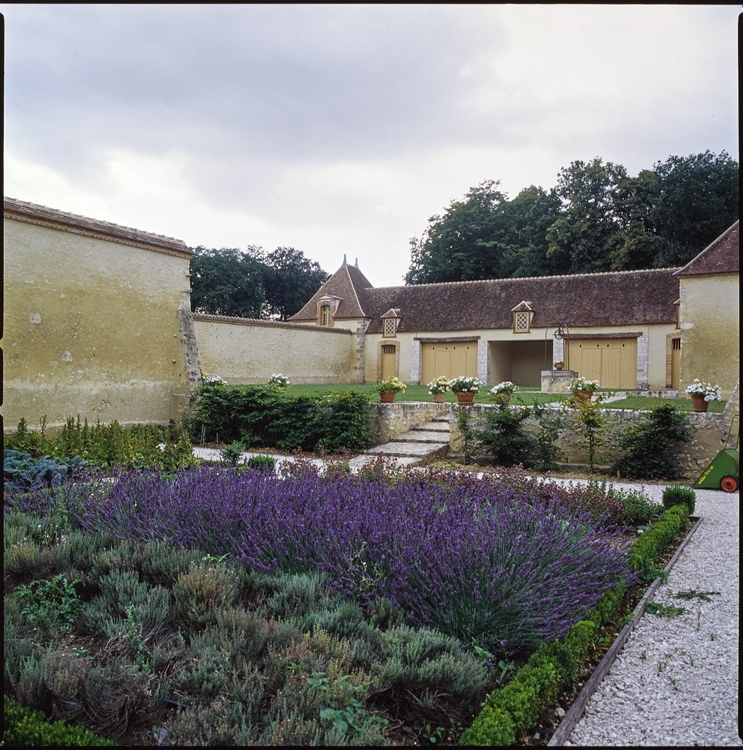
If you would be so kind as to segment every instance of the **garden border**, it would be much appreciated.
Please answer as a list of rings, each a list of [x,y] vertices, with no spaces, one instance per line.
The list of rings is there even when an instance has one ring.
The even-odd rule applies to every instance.
[[[578,721],[582,718],[586,705],[613,664],[630,634],[641,618],[645,611],[645,605],[655,594],[662,582],[662,578],[656,578],[650,586],[636,607],[633,612],[634,618],[624,626],[611,646],[586,683],[547,744],[547,746],[563,746],[568,739]],[[664,569],[667,573],[672,569],[681,553],[703,521],[703,517],[689,516],[689,520],[694,522],[692,527]]]

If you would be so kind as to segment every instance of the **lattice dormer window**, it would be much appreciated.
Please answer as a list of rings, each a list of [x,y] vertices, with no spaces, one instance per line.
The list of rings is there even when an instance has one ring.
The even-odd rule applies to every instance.
[[[529,333],[530,331],[532,319],[534,313],[531,302],[522,301],[519,305],[512,309],[513,319],[513,333]]]
[[[397,310],[391,309],[382,316],[382,327],[383,337],[396,337],[396,332],[400,319]]]

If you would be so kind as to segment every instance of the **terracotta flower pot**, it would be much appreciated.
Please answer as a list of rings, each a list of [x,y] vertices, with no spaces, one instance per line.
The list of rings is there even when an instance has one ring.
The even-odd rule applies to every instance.
[[[510,394],[502,393],[498,394],[496,394],[499,399],[502,403],[507,404],[509,403],[511,398]]]
[[[577,401],[582,402],[580,403],[585,403],[590,401],[593,395],[593,391],[573,391],[573,395]]]
[[[461,405],[469,405],[473,404],[475,394],[470,392],[458,392],[456,393],[458,404]]]
[[[704,397],[697,396],[691,395],[691,398],[694,412],[706,413],[708,410],[709,402],[704,399]]]
[[[384,391],[380,393],[380,401],[383,403],[390,403],[394,402],[395,397],[396,393],[393,391]]]
[[[445,399],[445,394],[441,393],[437,394],[432,394],[432,401],[435,403],[444,403]]]
[[[555,369],[556,370],[560,371],[563,370],[564,366],[562,363],[559,363],[554,365]]]

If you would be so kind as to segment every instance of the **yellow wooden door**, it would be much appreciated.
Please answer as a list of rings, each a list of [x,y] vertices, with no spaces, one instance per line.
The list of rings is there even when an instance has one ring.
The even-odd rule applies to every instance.
[[[598,380],[602,388],[635,389],[637,380],[637,338],[617,339],[590,339],[570,340],[568,352],[568,368],[578,371],[579,375],[588,379]]]
[[[675,389],[679,388],[680,357],[681,353],[681,338],[672,339],[672,358],[671,387]]]
[[[449,379],[462,375],[466,377],[477,377],[477,342],[467,342],[463,343],[428,343],[422,345],[421,384],[427,384],[437,377],[443,376]]]
[[[397,376],[396,365],[396,350],[395,345],[382,345],[382,368],[381,380],[387,380]]]

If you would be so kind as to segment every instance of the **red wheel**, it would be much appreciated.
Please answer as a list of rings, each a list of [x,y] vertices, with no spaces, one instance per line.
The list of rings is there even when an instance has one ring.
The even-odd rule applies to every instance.
[[[738,490],[738,477],[728,475],[723,477],[720,481],[720,488],[726,492],[732,493]]]

